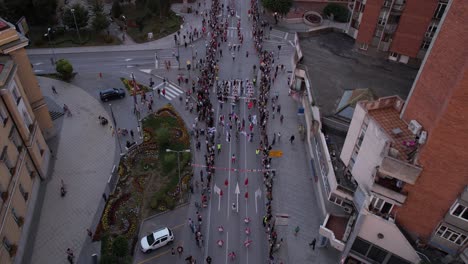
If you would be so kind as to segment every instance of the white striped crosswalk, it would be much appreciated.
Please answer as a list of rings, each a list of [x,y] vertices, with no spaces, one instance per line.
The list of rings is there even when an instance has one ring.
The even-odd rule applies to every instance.
[[[160,89],[161,93],[161,95],[170,101],[184,93],[180,88],[175,85],[171,83],[161,83],[154,87],[153,86],[153,90],[156,91],[159,89]],[[165,93],[164,95],[163,90],[164,88]]]
[[[230,38],[238,38],[237,32],[237,28],[233,27],[229,27],[227,31],[227,37]],[[241,27],[241,34],[243,34],[244,38],[251,38],[253,37],[252,32],[252,30],[243,30]]]

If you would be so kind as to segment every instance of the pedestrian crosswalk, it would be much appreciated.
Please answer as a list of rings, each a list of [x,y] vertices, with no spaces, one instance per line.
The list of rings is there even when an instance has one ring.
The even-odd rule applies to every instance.
[[[227,34],[226,34],[228,38],[238,38],[237,32],[237,28],[233,27],[229,27],[227,31]],[[253,37],[252,30],[245,30],[241,28],[241,33],[244,37],[244,39],[247,38],[251,38]]]
[[[175,49],[166,49],[164,50],[157,50],[155,53],[155,68],[158,69],[164,69],[168,66],[170,65],[170,68],[177,68],[179,67],[179,63],[177,59],[177,50]]]
[[[294,34],[292,34],[288,32],[281,31],[276,29],[272,29],[271,32],[267,32],[269,31],[268,29],[265,35],[270,39],[290,40],[294,40]]]
[[[290,53],[294,52],[294,48],[289,42],[281,41],[283,42],[273,41],[269,40],[271,41],[265,41],[263,45],[264,50],[276,52],[278,52],[278,46],[281,46],[280,54],[292,54]]]
[[[171,83],[165,83],[163,82],[154,87],[153,86],[153,90],[157,92],[159,88],[159,90],[161,95],[162,96],[168,100],[171,101],[175,98],[179,97],[180,95],[184,93],[181,89],[181,88]]]

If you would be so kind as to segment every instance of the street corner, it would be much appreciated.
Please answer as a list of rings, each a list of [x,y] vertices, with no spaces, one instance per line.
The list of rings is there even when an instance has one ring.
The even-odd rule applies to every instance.
[[[178,246],[184,247],[183,232],[186,221],[185,222],[189,207],[187,204],[170,211],[158,214],[143,220],[141,226],[137,243],[134,252],[134,259],[133,263],[137,264],[152,263],[169,263],[174,261],[172,258],[176,257],[171,253],[173,247],[175,251]],[[141,250],[140,242],[143,237],[148,235],[160,228],[164,228],[165,227],[169,228],[174,233],[174,240],[173,242],[153,251],[144,254]]]

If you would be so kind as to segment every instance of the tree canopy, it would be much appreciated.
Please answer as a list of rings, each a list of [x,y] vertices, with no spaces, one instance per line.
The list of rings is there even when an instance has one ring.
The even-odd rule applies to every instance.
[[[64,13],[63,14],[63,24],[69,28],[74,28],[77,26],[79,28],[87,27],[89,18],[89,13],[87,9],[80,4],[76,3],[70,8],[65,9]],[[74,17],[75,15],[76,21],[76,26],[75,23]],[[70,10],[74,10],[74,16],[73,15],[72,11]]]
[[[265,8],[272,12],[277,12],[282,15],[286,15],[289,11],[293,4],[293,0],[262,0],[262,3]]]
[[[55,22],[56,16],[57,0],[4,0],[0,2],[0,16],[4,18],[13,23],[15,23],[23,16],[25,16],[29,24],[40,24],[38,25],[52,24]]]
[[[337,22],[341,22],[344,23],[349,21],[349,12],[346,6],[334,3],[330,3],[324,8],[323,13],[328,16],[331,16],[333,13],[333,17]]]

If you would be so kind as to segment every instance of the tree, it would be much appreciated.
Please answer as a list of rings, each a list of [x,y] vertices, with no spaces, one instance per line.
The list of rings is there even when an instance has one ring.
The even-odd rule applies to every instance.
[[[289,11],[293,4],[293,1],[291,0],[262,0],[262,3],[265,8],[272,12],[277,12],[282,15],[286,15]]]
[[[92,10],[94,14],[103,13],[104,9],[104,7],[102,1],[103,0],[93,0],[92,5]]]
[[[68,60],[63,59],[59,59],[56,63],[56,70],[60,75],[60,77],[64,80],[69,80],[72,78],[73,74],[73,67],[69,62]]]
[[[34,21],[39,23],[48,24],[53,23],[56,17],[55,17],[57,6],[57,0],[32,0],[33,8],[35,15]]]
[[[117,18],[121,16],[122,12],[121,6],[120,5],[120,1],[118,0],[114,0],[111,10],[111,13],[114,18]]]
[[[92,28],[98,33],[108,28],[110,24],[110,23],[106,16],[102,13],[97,13],[93,19],[91,25],[92,23]]]
[[[324,8],[323,13],[327,16],[331,16],[333,13],[333,19],[338,22],[344,23],[348,22],[349,18],[349,12],[346,6],[334,3],[330,3]]]
[[[87,9],[82,6],[83,5],[76,3],[78,4],[74,4],[71,8],[68,8],[64,11],[63,16],[63,24],[69,28],[74,28],[77,26],[79,29],[87,26],[88,24],[89,17],[89,13]],[[71,11],[73,8],[74,12],[74,16],[73,15]],[[75,16],[76,20],[76,26],[74,18]]]

